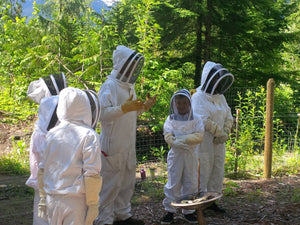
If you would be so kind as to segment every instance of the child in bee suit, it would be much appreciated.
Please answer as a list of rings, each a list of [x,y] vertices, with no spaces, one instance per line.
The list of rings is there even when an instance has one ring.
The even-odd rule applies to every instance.
[[[144,63],[144,56],[137,52],[120,44],[113,53],[113,69],[107,79],[101,87],[98,94],[101,107],[101,114],[100,118],[101,126],[101,132],[100,137],[101,141],[102,161],[102,166],[103,187],[100,194],[100,199],[99,216],[95,222],[95,225],[113,224],[116,225],[143,225],[144,221],[132,217],[131,210],[131,199],[134,192],[136,176],[136,152],[135,148],[136,136],[136,121],[138,115],[150,109],[156,101],[156,96],[151,97],[148,93],[145,102],[137,99],[135,89],[135,82],[139,75]]]
[[[38,173],[40,196],[41,200],[39,206],[47,218],[50,225],[74,224],[83,225],[92,225],[94,220],[98,216],[99,198],[99,193],[101,189],[102,181],[100,174],[101,166],[100,140],[98,135],[95,130],[100,114],[100,108],[97,94],[90,90],[81,90],[76,88],[68,87],[60,92],[57,110],[57,114],[60,124],[50,130],[47,134],[44,153],[42,161],[39,166],[39,173]]]
[[[28,97],[34,101],[39,104],[38,119],[35,124],[35,128],[31,137],[30,146],[30,168],[31,174],[25,184],[33,188],[35,193],[34,197],[33,216],[33,225],[46,225],[49,223],[47,221],[39,217],[38,216],[38,205],[40,200],[39,196],[38,185],[38,180],[37,176],[38,172],[38,164],[40,163],[43,153],[41,147],[44,143],[47,132],[56,125],[58,124],[56,113],[56,109],[58,101],[58,95],[62,89],[67,86],[65,77],[63,73],[58,74],[50,75],[49,76],[40,78],[39,80],[31,82],[29,86],[27,91]]]
[[[229,107],[223,94],[229,89],[233,82],[234,78],[232,74],[220,64],[209,61],[204,66],[201,79],[201,86],[196,89],[196,93],[192,97],[192,102],[194,113],[199,115],[205,120],[205,127],[204,140],[198,147],[198,152],[200,160],[200,187],[201,191],[216,192],[222,193],[224,173],[225,153],[225,143],[229,138],[229,136],[233,122],[233,118]],[[226,212],[215,203],[209,208],[217,212]]]
[[[164,136],[165,140],[171,147],[168,153],[167,161],[168,175],[168,181],[164,188],[165,198],[163,204],[167,213],[161,220],[161,224],[169,224],[173,222],[175,211],[176,213],[176,208],[171,205],[171,202],[176,200],[185,195],[196,193],[198,188],[197,187],[198,175],[197,171],[198,163],[195,152],[196,146],[203,140],[204,126],[203,121],[196,115],[194,115],[191,105],[191,97],[189,91],[185,89],[181,89],[172,96],[170,103],[170,113],[164,124]],[[183,209],[182,212],[184,215],[183,219],[190,223],[198,223],[197,218],[193,215],[194,210],[189,210]]]

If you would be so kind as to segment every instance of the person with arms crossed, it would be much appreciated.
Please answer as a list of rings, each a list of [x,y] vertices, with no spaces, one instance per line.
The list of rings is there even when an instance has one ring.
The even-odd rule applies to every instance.
[[[214,62],[208,61],[204,66],[201,79],[201,86],[196,89],[196,93],[192,95],[192,104],[194,113],[200,115],[205,122],[205,130],[203,142],[197,146],[197,150],[200,160],[200,188],[202,192],[215,192],[222,193],[224,174],[225,152],[225,143],[229,138],[229,136],[233,122],[231,111],[223,94],[231,87],[234,77],[228,70],[221,65]],[[215,203],[207,209],[211,209],[217,212],[225,212],[225,210],[221,208]]]
[[[164,124],[164,136],[165,140],[171,147],[168,153],[167,161],[168,175],[168,181],[164,188],[165,198],[163,201],[164,208],[167,213],[161,220],[161,224],[171,224],[174,219],[174,213],[176,212],[176,208],[170,204],[171,202],[177,200],[183,196],[196,193],[198,189],[198,175],[197,168],[198,163],[196,155],[196,147],[203,140],[204,128],[204,124],[200,117],[193,114],[191,103],[191,97],[189,91],[185,89],[181,89],[172,96],[170,103],[170,112]],[[189,210],[183,209],[182,212],[184,215],[183,219],[189,223],[195,224],[199,222],[193,213],[196,210]]]

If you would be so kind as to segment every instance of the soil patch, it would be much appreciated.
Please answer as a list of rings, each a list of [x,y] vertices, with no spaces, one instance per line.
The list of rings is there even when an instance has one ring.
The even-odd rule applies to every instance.
[[[208,225],[223,224],[243,225],[250,224],[260,224],[269,225],[273,224],[280,225],[299,225],[300,209],[300,175],[275,179],[245,180],[227,180],[224,186],[224,192],[231,193],[228,195],[224,195],[218,203],[222,208],[226,209],[226,214],[217,214],[212,211],[206,210],[204,212],[205,219]],[[0,225],[19,225],[21,224],[28,225],[32,224],[33,190],[24,184],[27,178],[26,176],[12,176],[0,175]],[[155,199],[147,198],[147,193],[144,193],[142,201],[138,203],[133,204],[132,211],[134,217],[145,220],[146,225],[158,225],[165,212],[162,206],[162,199]],[[184,225],[188,224],[182,218],[180,210],[175,214],[176,218],[173,225]],[[230,191],[228,191],[228,183],[232,184]]]

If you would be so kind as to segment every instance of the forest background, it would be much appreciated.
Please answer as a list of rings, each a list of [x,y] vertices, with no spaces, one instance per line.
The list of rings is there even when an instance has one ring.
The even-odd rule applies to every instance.
[[[169,100],[173,93],[181,88],[193,89],[199,86],[204,63],[209,60],[220,63],[236,77],[230,92],[229,104],[235,117],[237,109],[241,110],[240,139],[229,143],[228,159],[232,159],[226,166],[231,170],[236,167],[237,149],[241,149],[248,154],[243,156],[243,161],[247,162],[249,154],[262,153],[263,149],[265,106],[265,87],[268,79],[273,78],[276,84],[275,113],[281,112],[274,120],[275,146],[281,151],[286,149],[298,153],[299,107],[300,39],[300,0],[261,0],[257,1],[241,0],[224,1],[218,0],[167,0],[163,1],[153,0],[120,0],[107,9],[96,10],[92,8],[90,0],[45,0],[43,4],[34,4],[32,17],[22,17],[22,0],[1,0],[0,17],[0,77],[1,85],[0,106],[2,123],[15,124],[22,122],[33,123],[37,115],[38,105],[28,99],[26,92],[30,82],[55,73],[64,72],[69,86],[99,90],[112,68],[112,53],[116,46],[122,44],[142,53],[146,59],[142,73],[136,83],[137,96],[145,100],[146,93],[158,94],[158,99],[154,107],[148,112],[139,117],[140,123],[147,124],[146,129],[142,125],[137,135],[152,136],[161,132],[164,121],[168,114]],[[151,148],[151,154],[159,158],[166,155],[167,147],[163,141]],[[144,162],[152,156],[140,155],[138,159]],[[279,139],[279,134],[285,132],[285,136]]]
[[[143,70],[136,83],[137,96],[144,100],[148,91],[151,95],[158,94],[157,101],[152,109],[138,118],[137,139],[137,182],[134,197],[132,201],[134,215],[148,222],[147,225],[157,224],[164,212],[161,203],[164,196],[163,187],[167,180],[166,167],[166,157],[168,149],[162,135],[162,127],[169,111],[169,101],[174,92],[182,88],[192,89],[200,85],[201,74],[204,63],[209,60],[220,63],[235,76],[234,84],[226,94],[226,98],[236,120],[230,140],[226,144],[225,178],[221,203],[227,210],[226,216],[206,215],[206,220],[211,224],[299,224],[300,204],[300,158],[299,137],[300,115],[300,0],[160,0],[121,0],[107,8],[95,9],[89,0],[45,0],[43,4],[34,4],[32,16],[23,17],[22,6],[25,0],[0,0],[0,184],[0,224],[12,225],[19,224],[32,224],[33,190],[24,184],[29,174],[29,147],[30,139],[37,117],[38,105],[29,99],[26,92],[30,82],[44,76],[64,72],[69,86],[99,90],[112,68],[112,54],[117,45],[123,44],[142,53],[146,58]],[[271,77],[275,80],[273,135],[272,178],[267,181],[263,179],[264,147],[266,108],[266,84]],[[148,180],[141,182],[139,171],[141,166],[145,167]],[[151,169],[156,169],[155,178],[151,180]],[[183,221],[179,220],[175,224],[183,225]],[[101,125],[97,131],[101,131]]]

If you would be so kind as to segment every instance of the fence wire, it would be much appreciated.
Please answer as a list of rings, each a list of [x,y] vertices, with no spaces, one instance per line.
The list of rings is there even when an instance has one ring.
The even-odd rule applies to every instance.
[[[136,147],[138,165],[136,172],[137,181],[134,195],[132,201],[133,204],[146,203],[157,207],[156,202],[162,202],[164,196],[164,186],[167,181],[167,167],[166,160],[169,147],[164,140],[163,131],[152,131],[152,127],[159,124],[154,121],[147,121],[138,120],[137,126]],[[294,151],[297,145],[299,146],[298,137],[300,117],[298,110],[300,109],[300,105],[290,105],[288,110],[285,102],[278,101],[275,95],[275,102],[276,106],[275,109],[280,109],[275,112],[273,117],[274,125],[273,133],[274,135],[274,142],[279,140],[286,147],[288,151]],[[240,93],[245,102],[253,96],[258,96],[262,91],[261,87],[255,88],[243,87],[241,88],[232,88],[226,93],[226,97],[228,104],[231,109],[235,121],[236,117],[236,110],[240,107],[237,94]],[[252,121],[264,135],[265,111],[263,113],[250,115],[246,112],[238,119],[241,123],[245,121]],[[263,90],[263,95],[262,99],[256,100],[255,97],[252,103],[250,111],[253,107],[258,110],[265,110],[265,101],[266,90]],[[256,152],[263,153],[264,147],[264,141],[263,137],[251,140],[254,142],[253,148]],[[232,129],[233,133],[231,137],[230,144],[235,143],[237,137],[235,133],[235,123]],[[146,179],[142,180],[140,172],[142,166],[146,172]],[[228,153],[233,150],[227,149]],[[249,160],[245,159],[246,163]]]
[[[163,156],[166,158],[169,148],[167,144],[164,142],[163,131],[152,132],[150,123],[153,127],[154,121],[150,122],[141,121],[139,120],[137,124],[136,150],[137,154],[137,159],[139,163],[156,161]],[[299,128],[300,112],[296,111],[300,109],[300,105],[291,105],[291,109],[287,109],[282,105],[275,105],[275,110],[278,109],[283,111],[275,111],[273,116],[274,126],[274,138],[284,142],[287,147],[291,152],[296,146],[298,142],[299,145]],[[251,96],[255,96],[262,92],[260,87],[255,87],[251,88],[247,87],[236,87],[227,91],[225,96],[228,104],[231,109],[235,121],[236,111],[239,103],[237,93],[240,93],[242,99],[245,98],[249,98],[249,91]],[[241,117],[240,120],[251,120],[256,121],[258,127],[264,128],[264,122],[265,115],[261,114],[253,117]],[[254,98],[254,102],[250,104],[257,109],[263,108],[265,99],[258,99],[256,102]],[[281,102],[277,98],[276,92],[275,95],[275,104],[285,104],[285,102]],[[260,143],[263,140],[253,140]],[[264,90],[262,94],[266,94],[266,90]],[[236,138],[233,134],[231,138]]]

